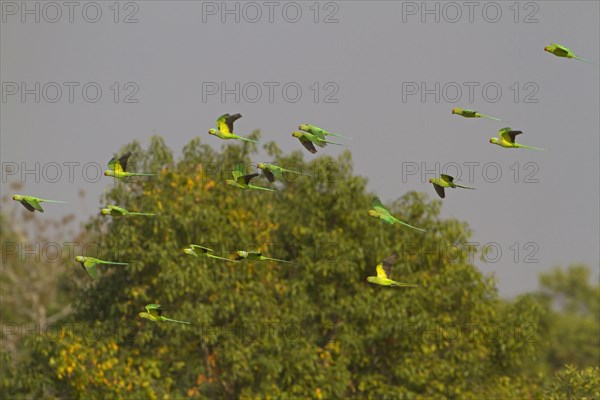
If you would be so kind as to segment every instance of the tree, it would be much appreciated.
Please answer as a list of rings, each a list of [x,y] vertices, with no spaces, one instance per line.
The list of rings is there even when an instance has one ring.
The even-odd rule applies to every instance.
[[[596,399],[600,398],[600,368],[596,367],[589,367],[583,370],[578,370],[574,365],[566,365],[565,368],[557,372],[554,378],[544,389],[544,397],[551,400],[575,399],[586,400]]]
[[[541,289],[536,296],[544,311],[541,320],[541,328],[548,343],[544,350],[543,358],[552,372],[562,368],[568,363],[582,368],[597,366],[600,359],[600,284],[591,285],[590,278],[591,271],[588,267],[581,265],[571,265],[566,271],[556,268],[540,276]]]
[[[392,213],[428,231],[424,233],[382,224],[367,215],[373,195],[366,190],[367,179],[354,174],[349,151],[335,158],[322,154],[305,161],[300,150],[285,156],[273,142],[265,145],[269,160],[288,168],[310,173],[311,177],[291,175],[274,185],[276,193],[245,191],[224,185],[235,164],[242,163],[254,172],[255,144],[228,145],[219,153],[195,139],[185,146],[177,162],[160,137],[153,137],[146,152],[135,141],[121,151],[132,151],[137,169],[158,172],[159,176],[115,184],[101,201],[159,214],[153,218],[91,218],[85,232],[95,244],[99,258],[130,262],[130,266],[102,266],[100,281],[92,283],[81,269],[70,273],[87,282],[72,295],[74,313],[62,322],[78,328],[66,330],[60,340],[28,342],[33,358],[20,364],[27,374],[6,380],[6,393],[63,398],[161,398],[165,397],[266,398],[428,398],[537,397],[542,392],[536,357],[543,345],[537,328],[543,308],[535,296],[525,295],[510,303],[498,299],[493,278],[483,276],[473,264],[474,250],[469,247],[471,232],[466,223],[439,217],[441,202],[415,192],[406,193],[389,206]],[[187,256],[181,250],[190,243],[205,244],[221,256],[237,250],[262,249],[268,256],[296,262],[231,263]],[[365,282],[379,261],[394,253],[400,254],[392,272],[396,280],[418,284],[419,288],[384,288]],[[169,317],[193,322],[190,326],[152,322],[136,317],[146,303],[161,303]]]

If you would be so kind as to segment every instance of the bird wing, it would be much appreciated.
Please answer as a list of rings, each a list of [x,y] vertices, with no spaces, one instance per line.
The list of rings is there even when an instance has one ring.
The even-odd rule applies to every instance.
[[[313,143],[308,139],[303,136],[303,137],[300,138],[300,141],[305,148],[311,153],[316,153],[317,151]]]
[[[302,124],[298,126],[298,129],[305,132],[312,133],[313,125],[307,124]]]
[[[444,181],[449,182],[453,182],[454,178],[451,176],[445,174],[441,174],[441,177]]]
[[[243,179],[244,183],[247,185],[249,184],[252,179],[259,175],[259,173],[253,173],[251,174],[243,175],[237,179],[238,181]],[[237,182],[240,183],[242,182]]]
[[[236,181],[245,174],[245,169],[243,165],[241,164],[236,164],[232,172],[233,179],[236,180]]]
[[[43,208],[42,207],[39,202],[39,199],[35,198],[29,198],[31,199],[27,199],[27,202],[36,210],[40,212],[44,212]]]
[[[21,200],[20,203],[28,210],[34,213],[35,209],[27,200]]]
[[[108,205],[107,208],[109,208],[111,210],[121,214],[122,215],[124,215],[128,212],[125,209],[114,205]]]
[[[122,169],[121,173],[127,170],[127,166],[128,160],[132,154],[131,152],[128,152],[122,156],[118,159],[117,168],[118,168],[119,164]]]
[[[96,264],[94,264],[90,267],[88,267],[84,266],[83,268],[88,274],[88,275],[92,277],[92,279],[98,279],[98,269],[96,268]]]
[[[203,253],[213,252],[215,251],[211,249],[203,246],[192,244],[190,244],[190,247],[193,249],[197,248],[201,249]]]
[[[445,191],[443,187],[438,185],[434,183],[433,185],[435,190],[437,193],[441,198],[445,198]]]
[[[389,214],[389,212],[382,203],[379,197],[375,196],[373,199],[372,204],[372,208],[379,212],[379,213],[388,214]]]
[[[149,314],[150,312],[151,314],[151,310],[157,310],[162,312],[160,304],[147,304],[145,307],[145,308]]]
[[[95,266],[97,263],[98,265],[98,260],[94,258],[90,257],[85,257],[83,264],[85,268],[89,268]]]
[[[506,134],[510,137],[511,141],[511,143],[514,143],[515,141],[516,136],[523,133],[522,131],[510,131]]]
[[[391,270],[392,266],[395,262],[397,259],[397,254],[393,254],[393,255],[388,257],[382,261],[383,262],[379,265],[383,266],[381,268],[385,274],[388,279],[391,279]]]
[[[554,46],[559,49],[565,52],[566,53],[570,52],[571,50],[564,46],[556,43],[553,43]]]
[[[108,165],[108,166],[111,170],[115,171],[117,160],[115,157],[113,157],[109,160]]]
[[[499,134],[501,138],[510,143],[514,143],[515,137],[523,132],[521,131],[514,131],[507,127],[500,130],[499,130],[498,134]]]
[[[86,262],[85,262],[81,264],[84,270],[94,279],[98,279],[97,269],[94,263],[93,263],[89,266],[85,265],[88,263]]]
[[[376,266],[377,277],[380,278],[387,278],[389,279],[383,267],[383,263],[382,265],[381,263]]]
[[[261,170],[263,174],[264,175],[270,183],[274,182],[275,178],[273,172],[272,173],[270,169],[265,168]]]
[[[233,133],[234,129],[233,125],[236,120],[242,117],[242,115],[238,113],[233,115],[231,115],[227,113],[227,114],[222,115],[216,122],[218,130],[224,133]]]
[[[130,151],[123,156],[117,160],[114,156],[111,158],[108,163],[108,167],[115,172],[123,172],[125,169],[128,159],[131,154]]]
[[[311,130],[310,134],[311,134],[320,140],[325,140],[325,136],[322,130],[313,129],[316,127],[311,126]]]

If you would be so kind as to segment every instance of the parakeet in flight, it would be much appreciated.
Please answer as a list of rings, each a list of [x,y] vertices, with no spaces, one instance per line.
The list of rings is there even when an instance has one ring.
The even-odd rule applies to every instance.
[[[276,177],[280,180],[284,180],[283,172],[307,176],[311,176],[312,175],[296,171],[290,170],[276,165],[264,163],[258,163],[257,167],[262,170],[263,175],[264,175],[270,183],[274,182]]]
[[[36,210],[40,212],[44,212],[44,209],[42,208],[40,203],[44,202],[51,203],[57,203],[68,204],[68,202],[51,200],[43,199],[32,196],[14,195],[12,200],[18,201],[28,210],[32,212],[36,211]]]
[[[102,264],[119,265],[128,265],[128,263],[115,262],[105,261],[91,257],[80,256],[76,256],[75,260],[80,263],[86,272],[94,279],[98,279],[97,268],[96,270],[96,265]]]
[[[229,179],[225,181],[228,185],[242,189],[249,189],[271,191],[276,191],[276,190],[269,188],[254,185],[250,184],[251,180],[259,175],[259,173],[245,174],[244,166],[240,164],[237,164],[232,172],[233,180]]]
[[[385,286],[412,287],[418,287],[418,285],[410,284],[403,283],[395,281],[391,279],[391,269],[393,265],[397,259],[397,254],[393,254],[395,255],[390,256],[385,259],[379,264],[376,267],[377,276],[371,276],[367,277],[367,281],[374,284]]]
[[[200,258],[199,252],[204,256],[216,259],[233,262],[238,262],[238,261],[231,259],[221,257],[211,254],[214,250],[200,245],[190,244],[189,247],[184,249],[184,253],[195,257]]]
[[[326,140],[323,134],[318,133],[314,134],[306,132],[300,131],[294,131],[291,136],[298,138],[301,143],[307,150],[313,154],[317,152],[317,151],[314,145],[316,145],[322,148],[329,144],[333,144],[342,146],[346,146],[343,144],[334,142]]]
[[[516,136],[523,133],[522,131],[515,131],[508,127],[499,130],[498,133],[501,138],[492,137],[489,142],[505,148],[524,148],[545,151],[545,149],[538,148],[525,145],[517,143],[515,141]]]
[[[596,63],[579,57],[574,54],[571,50],[566,47],[556,43],[552,43],[551,45],[545,47],[544,50],[555,55],[556,56],[565,58],[574,59],[593,64],[597,64]]]
[[[393,224],[398,223],[402,225],[406,226],[419,231],[425,232],[425,229],[417,228],[413,226],[401,221],[390,214],[389,212],[383,205],[379,198],[375,196],[372,202],[372,209],[368,211],[370,216],[379,219],[387,224]]]
[[[216,122],[217,129],[209,129],[208,133],[216,136],[222,139],[238,139],[250,142],[259,143],[255,140],[239,136],[233,133],[234,129],[234,122],[243,116],[238,113],[233,115],[225,114],[219,117]]]
[[[130,215],[135,216],[153,216],[157,215],[153,213],[148,213],[130,212],[123,208],[113,205],[108,205],[104,208],[102,208],[101,212],[103,215],[120,216]]]
[[[171,322],[183,324],[191,324],[190,322],[171,319],[163,316],[163,311],[160,304],[149,304],[145,306],[146,312],[139,312],[139,317],[147,319],[156,322]]]
[[[441,198],[445,198],[445,188],[455,188],[476,189],[474,188],[460,185],[453,182],[454,178],[451,176],[445,174],[441,174],[441,178],[433,178],[429,179],[429,183],[432,183],[436,192]]]
[[[114,156],[108,163],[109,170],[104,171],[104,176],[111,176],[119,179],[123,179],[132,176],[155,176],[158,174],[140,173],[136,173],[126,172],[127,163],[132,153],[128,152],[122,156],[117,160]]]
[[[284,260],[271,258],[263,256],[261,251],[237,251],[235,259],[239,261],[245,260],[250,261],[273,261],[293,264],[293,262]]]
[[[329,132],[318,127],[314,125],[308,124],[300,124],[298,128],[299,130],[313,134],[319,134],[325,136],[331,135],[331,136],[348,139],[351,140],[351,138],[348,138],[342,135]]]
[[[478,112],[473,110],[469,110],[460,108],[453,108],[452,110],[452,114],[454,114],[462,116],[466,118],[485,118],[492,119],[497,121],[501,121],[501,120],[495,117],[489,116]]]

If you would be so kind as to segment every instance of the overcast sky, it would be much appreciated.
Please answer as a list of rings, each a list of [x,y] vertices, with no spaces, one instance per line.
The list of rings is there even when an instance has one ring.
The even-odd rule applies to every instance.
[[[475,2],[420,2],[363,1],[341,2],[227,2],[226,9],[223,2],[162,1],[78,3],[2,2],[1,53],[2,108],[0,118],[3,195],[11,182],[24,181],[23,193],[70,201],[71,208],[52,207],[40,218],[76,212],[84,219],[98,210],[100,194],[113,183],[106,178],[93,182],[97,164],[102,166],[122,146],[137,138],[145,147],[151,134],[160,133],[176,155],[195,136],[219,149],[222,142],[206,133],[220,114],[240,112],[244,117],[235,123],[240,135],[261,128],[263,142],[274,140],[287,152],[302,147],[289,135],[300,122],[309,122],[353,138],[351,145],[356,172],[369,180],[368,188],[389,202],[410,190],[426,191],[431,198],[437,197],[427,179],[445,171],[478,190],[448,190],[441,215],[467,221],[474,231],[473,241],[493,244],[503,252],[496,263],[478,264],[484,271],[496,274],[501,295],[510,296],[537,287],[538,272],[580,261],[599,270],[599,110],[600,66],[559,58],[542,51],[551,42],[564,44],[583,57],[599,63],[599,1]],[[504,149],[488,142],[505,125],[525,132],[517,139],[524,144],[545,148],[546,152]],[[468,108],[502,118],[502,122],[451,116],[452,107]],[[21,177],[22,167],[32,169],[40,162],[39,184],[34,173]],[[342,150],[331,145],[319,152],[337,155]],[[51,162],[61,165],[61,177],[52,184],[56,171]],[[70,183],[68,162],[73,162],[74,180]],[[86,191],[85,202],[78,199],[79,188]],[[83,164],[92,163],[83,180]],[[230,90],[223,100],[221,88]],[[8,173],[16,164],[20,171]]]

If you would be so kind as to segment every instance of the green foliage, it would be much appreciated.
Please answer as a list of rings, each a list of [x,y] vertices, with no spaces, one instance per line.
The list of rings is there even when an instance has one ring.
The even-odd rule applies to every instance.
[[[556,373],[555,377],[544,389],[544,398],[551,400],[575,399],[582,400],[600,399],[600,367],[589,367],[583,370],[579,370],[572,365],[566,365],[565,368]]]
[[[552,295],[524,295],[509,304],[499,299],[492,278],[484,277],[470,261],[475,255],[466,250],[472,234],[464,222],[439,217],[441,201],[430,201],[422,193],[408,192],[390,205],[390,211],[401,219],[428,230],[424,234],[398,226],[386,226],[367,215],[373,194],[366,191],[366,179],[353,174],[350,152],[335,158],[322,154],[305,162],[301,150],[285,156],[274,142],[264,145],[270,160],[287,168],[311,173],[311,177],[291,175],[273,185],[259,180],[260,185],[279,188],[277,193],[245,191],[229,187],[224,182],[237,162],[254,169],[255,144],[228,145],[219,153],[195,139],[185,146],[177,162],[160,137],[153,137],[146,152],[135,142],[121,150],[134,152],[136,170],[159,173],[156,178],[136,178],[124,183],[116,182],[101,201],[134,211],[157,212],[156,218],[94,216],[86,226],[87,240],[97,244],[87,255],[109,260],[130,262],[129,266],[101,266],[99,282],[92,282],[81,268],[68,270],[77,288],[71,300],[75,313],[63,320],[62,336],[55,340],[28,340],[22,343],[30,352],[18,365],[19,374],[4,371],[16,361],[3,357],[3,392],[17,397],[92,398],[372,398],[533,398],[541,395],[544,348],[551,341],[539,327],[550,328],[554,320],[548,316]],[[207,245],[223,256],[236,250],[262,249],[269,257],[291,260],[296,264],[260,263],[230,263],[185,255],[182,250],[190,243]],[[392,278],[421,286],[417,289],[377,287],[365,282],[380,260],[396,252],[400,255]],[[162,303],[168,317],[192,322],[192,326],[152,322],[136,317],[146,303]],[[572,298],[585,306],[573,310],[592,310],[585,296]]]
[[[565,271],[557,268],[540,276],[541,289],[536,295],[544,311],[541,321],[540,329],[545,332],[545,336],[548,344],[543,355],[550,370],[557,370],[567,364],[572,364],[582,367],[588,367],[597,366],[600,359],[600,286],[598,282],[591,284],[590,269],[581,265],[572,265]]]

